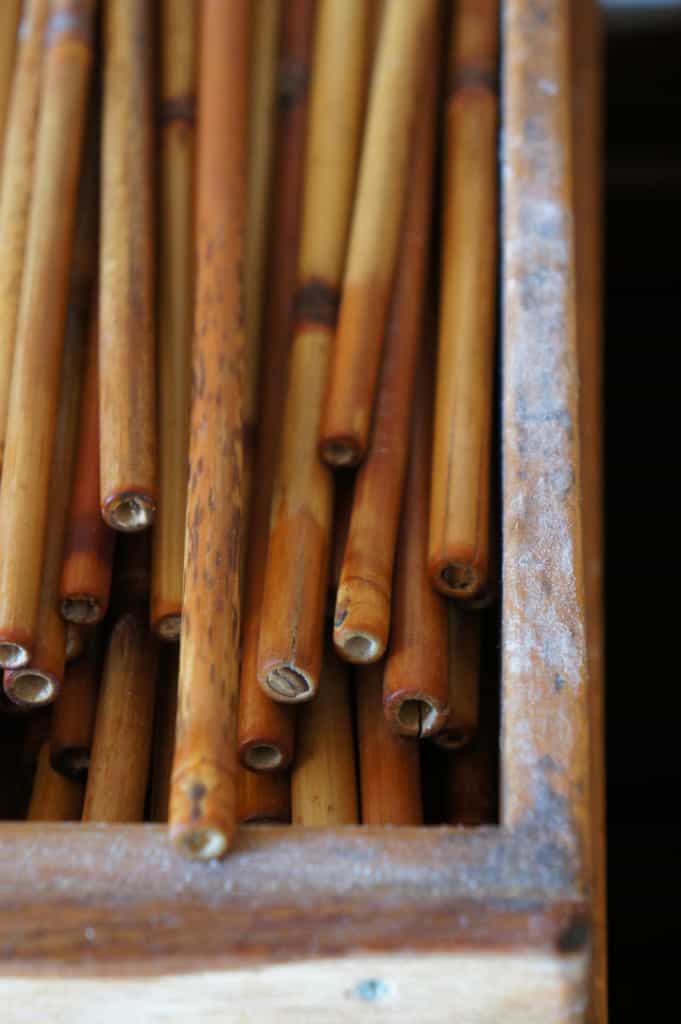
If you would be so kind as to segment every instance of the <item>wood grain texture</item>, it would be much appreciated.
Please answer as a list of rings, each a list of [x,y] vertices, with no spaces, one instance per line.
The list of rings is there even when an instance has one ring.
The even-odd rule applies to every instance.
[[[160,191],[158,263],[158,334],[157,357],[158,416],[158,479],[159,499],[153,538],[152,586],[150,612],[152,626],[162,639],[178,639],[180,631],[188,461],[194,259],[194,187],[196,62],[197,5],[181,0],[164,0],[160,8]]]
[[[366,455],[372,420],[374,402],[400,240],[400,227],[409,184],[409,151],[417,143],[413,138],[415,111],[427,118],[418,101],[423,85],[423,66],[434,59],[432,44],[437,8],[436,0],[385,0],[375,55],[369,96],[336,335],[332,349],[320,431],[320,454],[333,467],[355,465]]]
[[[12,88],[16,52],[18,48],[17,32],[19,25],[23,0],[8,0],[0,6],[0,177],[2,173],[2,165],[7,109],[9,105]]]
[[[152,161],[153,156],[152,55],[151,6],[147,0],[103,0],[103,87],[100,266],[99,270],[100,314],[99,341],[100,407],[100,497],[103,517],[112,528],[127,531],[146,529],[153,520],[156,506],[156,402],[155,371]]]
[[[48,490],[57,411],[78,185],[92,58],[93,0],[53,0],[47,27],[34,177],[19,310],[7,426],[3,485],[0,491],[0,535],[4,539],[0,553],[0,663],[18,668],[29,661],[35,642],[45,540],[49,513]]]
[[[607,978],[607,929],[604,700],[603,539],[603,320],[602,301],[603,247],[602,170],[603,128],[603,65],[601,16],[594,0],[581,0],[572,7],[571,40],[574,80],[573,137],[575,225],[575,252],[578,359],[579,363],[580,441],[585,600],[586,604],[586,649],[589,680],[593,870],[593,961],[591,977],[590,1020],[596,1024],[606,1024],[608,1017]]]
[[[0,251],[0,478],[3,465],[13,359],[32,189],[43,59],[43,36],[50,0],[26,0],[22,10],[22,27],[12,71],[12,87],[6,114],[6,125],[0,139],[0,236],[2,240]],[[1,46],[14,48],[15,33],[9,37],[5,34],[7,27],[4,23],[0,28]],[[13,2],[2,4],[2,17],[11,21]]]
[[[424,41],[427,58],[420,80],[421,96],[418,119],[411,136],[412,150],[392,298],[386,323],[386,335],[379,379],[372,433],[366,457],[357,474],[351,514],[344,550],[334,617],[334,644],[341,657],[361,663],[373,662],[384,655],[389,636],[394,558],[408,454],[414,377],[422,333],[422,329],[432,214],[433,178],[439,82],[439,45],[434,21]]]
[[[207,858],[221,855],[228,846],[236,823],[236,729],[241,621],[241,569],[244,526],[242,505],[244,348],[243,273],[249,26],[249,4],[244,0],[208,0],[203,5],[200,32],[198,74],[196,297],[185,558],[177,727],[169,815],[172,841],[185,856]]]
[[[498,103],[496,94],[499,0],[463,0],[455,6],[450,38],[448,94],[446,112],[440,310],[430,512],[429,565],[434,585],[449,597],[473,597],[484,587],[488,575],[495,296],[498,255],[497,250]]]
[[[502,733],[501,813],[504,826],[531,833],[540,818],[554,829],[557,843],[571,862],[578,891],[586,891],[590,884],[591,833],[590,829],[589,712],[585,658],[584,606],[575,303],[571,134],[571,79],[567,41],[569,4],[510,0],[505,9],[503,272],[505,283],[503,365],[503,526]]]
[[[322,657],[333,498],[331,473],[318,461],[317,442],[338,293],[345,257],[364,104],[370,6],[362,0],[323,0],[317,11],[301,235],[298,265],[298,296],[279,451],[273,491],[267,561],[259,640],[258,680],[274,699],[293,702],[309,700],[317,690]]]

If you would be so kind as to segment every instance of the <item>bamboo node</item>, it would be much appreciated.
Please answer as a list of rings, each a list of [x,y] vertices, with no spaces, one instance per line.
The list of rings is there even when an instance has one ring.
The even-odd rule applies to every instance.
[[[265,680],[266,688],[270,690],[275,699],[300,702],[309,699],[313,696],[313,687],[304,673],[290,665],[279,665],[268,672]]]
[[[250,770],[259,772],[276,770],[282,766],[284,761],[284,757],[281,751],[273,744],[261,743],[255,743],[243,750],[243,761]]]
[[[154,503],[149,497],[138,494],[122,494],[114,497],[107,502],[104,511],[105,519],[112,528],[124,532],[137,532],[147,528],[153,523],[155,508]]]

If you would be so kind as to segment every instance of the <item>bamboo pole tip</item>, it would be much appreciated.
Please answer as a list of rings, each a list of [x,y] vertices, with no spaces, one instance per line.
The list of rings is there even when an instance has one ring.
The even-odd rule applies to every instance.
[[[61,614],[66,621],[81,625],[98,623],[103,618],[104,610],[98,600],[91,595],[72,595],[62,599]]]
[[[179,639],[181,631],[181,614],[177,613],[173,613],[165,615],[157,621],[154,627],[159,637],[165,641],[175,641]]]
[[[354,632],[348,632],[341,630],[334,630],[334,644],[339,654],[343,659],[356,664],[370,664],[380,659],[384,652],[384,645],[376,638],[366,633]]]
[[[150,496],[138,493],[124,493],[112,496],[105,502],[102,511],[103,516],[108,525],[116,530],[129,533],[141,531],[149,528],[154,520],[155,504]]]
[[[51,753],[51,765],[54,770],[65,777],[77,782],[85,782],[90,764],[90,750],[84,747],[65,747]]]
[[[16,669],[24,667],[28,662],[30,653],[26,646],[20,643],[8,640],[0,641],[0,666],[7,669]]]
[[[471,734],[466,729],[459,727],[446,727],[441,731],[431,737],[432,741],[439,747],[450,752],[457,751],[468,745],[471,739]]]
[[[286,664],[280,664],[267,672],[265,679],[265,689],[273,699],[286,702],[301,702],[311,699],[315,693],[315,688],[310,677],[300,669]]]
[[[435,584],[441,592],[450,597],[469,598],[474,596],[482,584],[478,574],[473,566],[467,563],[460,563],[451,561],[436,565],[433,576]]]
[[[400,703],[396,713],[396,723],[401,734],[417,737],[422,737],[431,734],[441,715],[440,709],[431,701],[426,698],[409,698]]]
[[[42,672],[30,669],[21,669],[6,676],[5,681],[5,691],[12,700],[25,706],[36,707],[46,705],[54,700],[58,691],[58,684],[56,678],[50,674]]]
[[[280,770],[285,766],[285,755],[279,747],[272,743],[258,742],[242,748],[242,760],[246,768],[256,772],[264,772]]]
[[[364,454],[359,444],[352,438],[323,440],[320,444],[320,453],[323,460],[331,467],[335,469],[348,468],[358,465]]]
[[[174,844],[177,851],[180,855],[188,859],[206,861],[219,858],[223,855],[227,847],[227,838],[224,832],[214,827],[201,827],[184,829],[174,836]]]

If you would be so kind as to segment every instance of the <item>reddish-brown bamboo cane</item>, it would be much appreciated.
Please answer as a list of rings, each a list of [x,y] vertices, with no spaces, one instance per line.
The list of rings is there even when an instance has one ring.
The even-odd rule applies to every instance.
[[[358,670],[356,688],[359,766],[362,823],[372,825],[419,825],[423,823],[419,746],[417,740],[398,735],[389,726],[383,712],[383,665],[371,665]]]
[[[162,639],[176,640],[180,632],[188,455],[192,318],[193,312],[193,212],[195,72],[196,27],[198,6],[182,0],[163,0],[161,7],[161,88],[158,328],[158,476],[159,502],[154,526],[151,606],[151,625]]]
[[[333,467],[354,465],[364,457],[368,445],[382,349],[397,256],[408,179],[410,142],[425,61],[436,59],[432,43],[437,11],[436,0],[387,0],[381,24],[371,87],[343,289],[328,378],[320,432],[320,450],[325,460]]]
[[[294,711],[288,706],[271,700],[259,685],[257,677],[258,642],[265,575],[272,490],[284,398],[282,384],[286,376],[296,282],[296,263],[290,256],[298,250],[300,228],[309,82],[315,7],[315,0],[289,0],[283,11],[279,57],[279,91],[277,99],[273,204],[263,329],[263,346],[266,356],[261,365],[259,394],[260,400],[255,469],[256,500],[251,503],[240,682],[238,740],[241,762],[248,768],[262,770],[284,769],[291,762],[294,740]]]
[[[157,644],[148,627],[146,610],[138,609],[124,613],[116,622],[110,636],[99,693],[83,812],[83,821],[133,822],[142,820],[149,772],[153,725],[157,662]]]
[[[358,472],[334,615],[334,643],[339,654],[351,662],[370,663],[383,656],[389,637],[393,566],[406,467],[414,374],[422,332],[424,296],[430,234],[438,74],[438,44],[433,31],[430,35],[418,123],[413,136],[413,155],[402,227],[402,236],[379,384],[373,430],[367,457]]]
[[[298,296],[279,455],[273,493],[266,572],[259,640],[258,677],[267,692],[277,700],[296,702],[310,699],[317,691],[322,655],[333,497],[332,475],[318,460],[317,439],[340,280],[343,270],[364,101],[370,7],[364,0],[323,0],[318,10],[315,36],[309,130],[306,154],[302,233],[298,265]]]
[[[0,478],[3,466],[13,359],[18,318],[32,187],[43,58],[43,36],[50,0],[28,0],[24,5],[6,119],[4,154],[0,159],[0,286]],[[3,4],[3,18],[10,15],[11,4]]]
[[[2,173],[2,163],[7,109],[9,104],[15,64],[15,56],[17,48],[17,33],[22,5],[22,0],[6,0],[0,7],[0,178]]]
[[[178,850],[190,858],[205,859],[221,856],[231,841],[236,824],[236,727],[240,643],[242,531],[242,409],[245,341],[243,319],[242,266],[244,230],[249,22],[250,4],[243,0],[205,0],[202,10],[198,88],[196,317],[193,365],[194,382],[190,428],[189,477],[177,728],[170,801],[170,834]]]
[[[384,675],[384,709],[391,726],[404,735],[426,737],[439,731],[447,718],[449,693],[447,616],[445,600],[431,588],[427,565],[428,519],[428,497],[432,419],[432,362],[430,358],[430,339],[426,334],[417,372],[414,396],[410,450],[397,552],[393,598],[391,644]]]
[[[92,635],[88,639],[84,654],[67,667],[63,684],[58,697],[53,706],[50,731],[50,757],[53,768],[61,774],[78,781],[85,781],[89,767],[99,685],[97,639]]]
[[[103,24],[103,82],[99,340],[100,496],[102,515],[112,528],[130,532],[148,527],[153,520],[156,504],[156,439],[153,241],[152,154],[153,147],[151,6],[147,0],[105,0]]]
[[[291,819],[291,789],[290,776],[283,772],[256,773],[240,766],[238,770],[238,820],[240,824],[288,824]]]
[[[348,666],[338,659],[332,650],[328,649],[325,653],[318,696],[298,710],[297,749],[291,780],[292,824],[312,827],[327,827],[359,823]]]
[[[152,760],[151,799],[151,820],[167,824],[169,810],[170,788],[175,739],[177,707],[179,657],[178,645],[165,645],[160,653],[159,679],[157,688]]]
[[[99,500],[99,411],[98,382],[98,318],[96,303],[93,307],[78,436],[78,445],[64,550],[63,564],[60,584],[61,614],[66,621],[79,624],[90,624],[100,622],[107,612],[110,590],[115,534],[101,516]]]
[[[34,177],[8,414],[3,484],[0,494],[0,535],[3,539],[0,555],[0,664],[14,668],[27,664],[34,649],[47,522],[49,481],[57,408],[77,191],[92,55],[93,1],[53,0],[46,30],[46,50]]]
[[[27,816],[27,821],[76,821],[80,820],[83,803],[83,784],[65,777],[54,770],[50,762],[49,742],[45,741],[40,749]]]
[[[498,30],[498,0],[460,0],[455,9],[450,50],[448,98],[446,120],[446,147],[438,361],[433,453],[429,545],[429,566],[434,585],[448,596],[472,597],[484,587],[488,571],[490,464],[492,413],[496,254],[497,128],[496,70]]]
[[[450,603],[447,608],[449,649],[449,713],[443,727],[431,738],[438,746],[451,751],[456,750],[469,743],[477,731],[478,721],[482,624],[483,620],[479,612],[462,610]]]

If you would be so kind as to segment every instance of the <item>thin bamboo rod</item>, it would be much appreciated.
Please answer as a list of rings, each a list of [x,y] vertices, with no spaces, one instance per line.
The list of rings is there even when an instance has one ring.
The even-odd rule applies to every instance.
[[[0,664],[17,669],[29,661],[35,645],[46,530],[50,512],[48,502],[50,470],[56,420],[79,172],[92,58],[94,0],[53,0],[46,32],[46,49],[34,177],[8,414],[3,485],[0,491],[0,535],[4,539],[0,553]]]
[[[306,156],[302,230],[298,267],[298,295],[280,448],[274,485],[258,656],[258,678],[273,699],[292,702],[309,700],[318,689],[327,588],[333,494],[331,474],[318,460],[317,440],[352,202],[364,100],[370,7],[364,0],[323,0],[318,9],[315,37],[309,130]]]
[[[195,141],[194,114],[195,106],[197,5],[181,0],[162,0],[161,13],[160,200],[158,262],[158,473],[159,503],[154,527],[151,608],[151,625],[162,639],[175,640],[180,634],[188,457],[192,319],[193,309],[193,208]]]
[[[244,0],[205,0],[202,11],[198,89],[197,176],[197,262],[193,400],[191,416],[183,611],[177,729],[170,802],[170,835],[179,852],[191,858],[204,859],[220,856],[230,844],[236,824],[236,724],[238,693],[241,604],[242,516],[242,414],[245,342],[243,320],[242,263],[244,230],[249,21],[250,5]]]
[[[87,647],[82,656],[67,667],[63,685],[53,706],[50,731],[50,757],[53,768],[61,774],[76,781],[85,781],[89,767],[99,685],[97,641],[94,635],[88,638]]]
[[[357,464],[364,456],[368,445],[383,343],[397,258],[404,205],[408,189],[410,143],[425,62],[435,59],[432,42],[438,4],[433,0],[387,0],[382,18],[371,86],[348,252],[336,334],[332,352],[320,432],[320,450],[326,462],[335,467]]]
[[[0,237],[2,241],[0,248],[0,479],[4,461],[7,421],[16,333],[17,328],[32,189],[44,52],[43,38],[50,0],[26,0],[23,9],[4,136],[4,155],[0,159]],[[11,3],[3,5],[3,18],[11,14]]]
[[[404,735],[425,737],[437,733],[447,719],[449,694],[447,616],[445,600],[432,589],[427,569],[428,497],[432,427],[432,362],[430,358],[430,339],[426,331],[424,348],[419,361],[414,396],[409,459],[397,552],[393,598],[391,643],[384,675],[384,706],[386,715],[393,728]]]
[[[103,517],[112,528],[133,532],[150,526],[156,509],[156,432],[153,243],[152,155],[153,151],[151,5],[145,0],[104,0],[103,55],[104,63],[102,133],[99,366],[100,410],[100,498]]]
[[[372,435],[367,457],[358,472],[335,609],[333,638],[337,652],[351,662],[368,663],[378,660],[385,652],[389,637],[393,568],[407,458],[414,375],[421,337],[432,211],[432,193],[437,99],[439,45],[434,28],[425,42],[426,64],[421,79],[419,117],[412,139],[412,156],[391,307],[388,320]]]
[[[383,665],[372,665],[357,670],[356,702],[357,708],[359,765],[362,823],[372,825],[423,825],[419,747],[416,739],[400,736],[391,730],[383,712]]]
[[[292,824],[310,827],[326,827],[359,823],[359,814],[356,786],[355,759],[350,701],[349,667],[337,658],[331,649],[325,653],[319,693],[316,699],[305,704],[298,712],[297,749],[291,780]]]
[[[238,742],[242,765],[255,770],[282,770],[292,761],[294,741],[294,713],[292,708],[270,699],[257,682],[258,643],[266,566],[271,499],[284,397],[281,381],[286,379],[296,281],[296,261],[290,255],[298,251],[300,233],[309,82],[316,0],[291,0],[285,6],[282,16],[276,120],[275,164],[273,174],[276,185],[273,200],[263,328],[263,347],[267,357],[262,362],[260,377],[260,412],[258,425],[255,473],[256,499],[251,505],[245,596],[239,705]]]
[[[446,146],[441,274],[442,280],[432,474],[429,550],[430,571],[435,586],[448,596],[473,597],[484,587],[488,572],[489,517],[495,303],[497,196],[497,94],[498,0],[463,0],[455,7],[450,44],[449,89],[446,118]]]
[[[290,776],[283,772],[256,773],[239,766],[237,781],[238,805],[237,817],[240,824],[289,824],[291,819],[291,789]]]
[[[482,627],[483,620],[480,613],[462,610],[450,603],[447,608],[449,661],[449,713],[441,729],[432,738],[437,745],[450,751],[457,750],[471,741],[477,731],[479,714],[479,694]]]
[[[172,765],[174,752],[177,709],[179,659],[179,649],[177,645],[165,645],[160,653],[159,679],[157,688],[152,760],[151,795],[151,820],[158,822],[167,823],[168,819]]]
[[[3,151],[7,110],[10,100],[18,40],[19,21],[23,0],[5,0],[0,6],[0,177],[2,172]]]
[[[66,622],[65,627],[65,652],[66,662],[69,663],[82,655],[85,647],[85,636],[86,632],[89,627],[81,626],[71,622]]]
[[[40,749],[27,816],[27,821],[76,821],[80,819],[83,802],[83,787],[82,783],[71,780],[56,772],[50,764],[49,742],[45,741]]]

